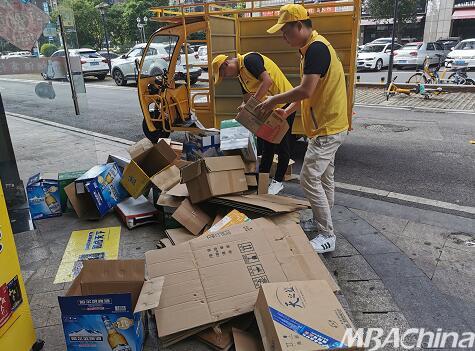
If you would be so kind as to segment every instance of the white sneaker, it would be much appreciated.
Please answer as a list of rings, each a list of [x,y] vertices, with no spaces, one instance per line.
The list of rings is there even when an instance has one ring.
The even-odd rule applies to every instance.
[[[317,231],[317,225],[315,220],[313,219],[315,218],[310,218],[310,219],[302,221],[300,221],[300,225],[302,229],[306,232],[312,232]]]
[[[310,242],[312,246],[317,253],[322,253],[331,252],[335,250],[336,242],[336,236],[332,235],[333,236],[327,236],[320,234],[310,241]]]
[[[283,182],[278,182],[273,179],[271,182],[271,183],[268,188],[268,194],[277,195],[284,187],[282,183]]]

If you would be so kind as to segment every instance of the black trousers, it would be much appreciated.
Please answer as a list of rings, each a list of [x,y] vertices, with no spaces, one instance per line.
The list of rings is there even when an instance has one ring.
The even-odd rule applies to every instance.
[[[288,116],[287,121],[289,125],[289,129],[282,140],[280,144],[274,144],[261,139],[259,140],[262,147],[262,155],[259,167],[259,173],[269,173],[272,166],[274,156],[277,152],[278,160],[277,168],[275,173],[274,180],[278,182],[282,182],[289,164],[292,147],[294,143],[294,137],[292,134],[292,127],[296,112],[295,112]]]

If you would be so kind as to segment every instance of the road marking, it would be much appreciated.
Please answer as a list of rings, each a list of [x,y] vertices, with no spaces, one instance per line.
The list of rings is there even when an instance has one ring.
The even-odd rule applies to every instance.
[[[375,195],[392,199],[396,199],[408,202],[426,205],[439,208],[472,214],[475,214],[475,207],[463,206],[456,204],[420,197],[398,193],[390,191],[383,190],[367,187],[338,182],[335,183],[336,188],[344,189],[369,194]]]
[[[376,195],[384,198],[401,200],[407,202],[426,205],[439,208],[472,214],[475,214],[475,207],[463,206],[456,204],[420,197],[398,193],[390,191],[361,186],[346,183],[336,182],[335,183],[336,188],[350,190],[366,194]],[[24,119],[62,129],[87,135],[127,145],[132,145],[136,142],[125,139],[91,131],[54,122],[49,121],[42,119],[21,114],[9,112],[5,112],[9,116]]]
[[[427,107],[421,107],[399,106],[388,106],[376,104],[369,104],[355,103],[354,106],[359,107],[374,108],[387,109],[396,110],[400,110],[422,112],[428,112],[426,111],[435,112],[451,113],[458,114],[462,114],[475,115],[475,113],[471,110],[453,110],[437,108]]]

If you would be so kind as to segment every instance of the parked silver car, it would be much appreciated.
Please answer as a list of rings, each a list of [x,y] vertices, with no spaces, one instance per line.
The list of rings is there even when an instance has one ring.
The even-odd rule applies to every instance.
[[[427,57],[430,65],[435,65],[443,62],[448,52],[444,48],[440,43],[434,42],[413,42],[405,45],[399,50],[395,51],[394,66],[398,68],[414,67],[423,65],[424,61]]]

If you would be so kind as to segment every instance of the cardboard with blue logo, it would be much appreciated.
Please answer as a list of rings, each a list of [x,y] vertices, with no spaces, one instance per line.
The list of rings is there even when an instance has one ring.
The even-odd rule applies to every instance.
[[[163,276],[145,282],[145,260],[104,260],[84,261],[84,266],[81,272],[74,280],[65,297],[58,297],[67,351],[93,350],[100,351],[121,350],[119,351],[142,351],[144,342],[144,311],[158,306],[164,281]]]
[[[219,132],[213,131],[204,131],[198,134],[187,133],[185,137],[185,141],[183,145],[183,149],[186,155],[187,161],[195,161],[202,158],[207,157],[215,157],[220,155],[220,136]]]
[[[336,349],[341,350],[364,350],[355,346],[356,342],[352,345],[347,344],[353,340],[345,340],[344,336],[347,329],[352,329],[352,336],[354,332],[354,326],[327,282],[323,280],[310,280],[306,281],[297,281],[261,284],[254,311],[263,342],[265,351],[311,351]]]
[[[115,163],[109,163],[107,164],[94,166],[75,181],[75,185],[76,195],[90,194],[89,195],[96,207],[100,217],[104,216],[109,210],[128,197],[128,193],[121,184],[122,174],[118,167]]]
[[[60,192],[57,173],[39,173],[29,178],[26,188],[30,211],[33,220],[59,216],[62,214],[61,207]]]

